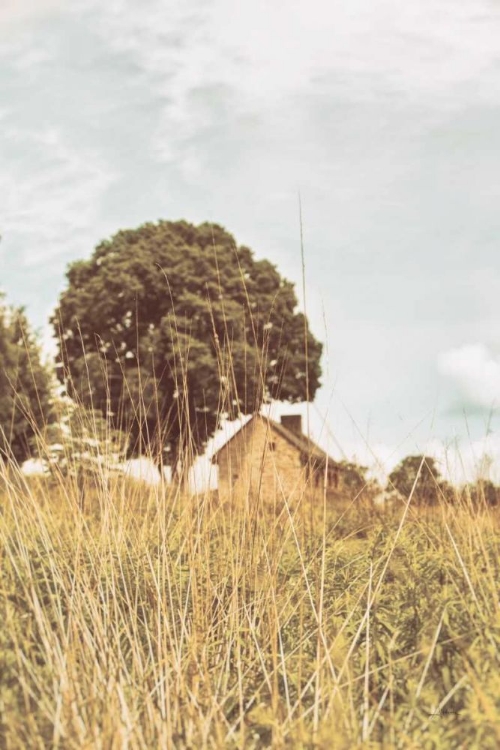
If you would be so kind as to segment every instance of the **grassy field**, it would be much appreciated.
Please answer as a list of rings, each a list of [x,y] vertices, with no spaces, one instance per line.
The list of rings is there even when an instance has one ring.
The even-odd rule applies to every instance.
[[[6,472],[0,480],[0,748],[120,749],[125,748],[455,748],[500,748],[500,618],[499,599],[500,535],[494,511],[467,508],[463,502],[426,511],[413,509],[411,502],[392,510],[376,510],[368,503],[304,498],[298,508],[264,498],[223,507],[214,495],[188,497],[169,487],[148,488],[125,480],[92,488],[82,510],[77,489],[71,481],[31,480]]]

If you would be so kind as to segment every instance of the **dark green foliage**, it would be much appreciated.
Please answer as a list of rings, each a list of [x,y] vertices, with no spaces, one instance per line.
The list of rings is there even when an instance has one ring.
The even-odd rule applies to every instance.
[[[17,309],[6,306],[0,296],[0,455],[5,459],[21,462],[29,457],[34,436],[46,425],[51,411],[51,397],[50,374],[41,362],[39,345],[30,328],[22,308]]]
[[[447,485],[443,481],[434,458],[427,456],[418,455],[405,457],[396,468],[390,474],[388,480],[388,489],[398,491],[407,500],[415,484],[412,502],[415,504],[428,505],[436,504],[441,494],[447,490]]]
[[[342,490],[348,494],[352,498],[358,497],[369,485],[369,480],[366,479],[367,467],[361,466],[355,463],[345,461],[341,461],[339,465],[341,477],[342,477]]]
[[[473,506],[480,507],[485,504],[489,506],[498,506],[500,499],[500,488],[490,480],[481,479],[477,481],[474,485],[469,485],[467,489]]]
[[[159,456],[166,447],[172,457],[183,453],[187,443],[199,451],[215,430],[222,413],[231,416],[256,412],[264,400],[275,398],[296,402],[312,400],[319,386],[321,346],[307,328],[308,362],[306,367],[304,339],[306,323],[297,306],[293,284],[283,279],[268,260],[256,261],[248,248],[236,246],[234,238],[218,225],[206,223],[196,227],[185,222],[159,222],[120,232],[97,247],[90,260],[73,263],[67,272],[68,284],[52,321],[60,337],[60,378],[68,383],[68,391],[85,405],[113,415],[114,425],[131,435],[131,453],[138,453],[147,448]]]

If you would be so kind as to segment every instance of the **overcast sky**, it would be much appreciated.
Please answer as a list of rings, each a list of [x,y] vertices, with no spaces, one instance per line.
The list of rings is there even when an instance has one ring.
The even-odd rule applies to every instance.
[[[314,432],[332,450],[365,460],[366,444],[385,461],[459,438],[463,454],[479,456],[484,438],[491,452],[500,454],[500,436],[496,408],[500,400],[500,271],[497,248],[500,232],[500,3],[486,0],[310,0],[306,2],[257,0],[109,1],[3,0],[0,10],[0,233],[0,284],[9,302],[25,304],[32,324],[46,333],[47,319],[63,286],[67,262],[89,256],[97,242],[120,229],[159,219],[219,222],[260,257],[268,257],[301,290],[299,191],[301,195],[306,262],[307,310],[315,335],[327,343],[322,390],[310,412]]]

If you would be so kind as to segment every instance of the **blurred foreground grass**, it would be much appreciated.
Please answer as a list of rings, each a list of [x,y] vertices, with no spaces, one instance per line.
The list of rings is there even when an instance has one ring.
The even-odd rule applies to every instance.
[[[71,481],[27,480],[13,473],[0,479],[0,748],[113,748],[407,748],[500,748],[500,615],[499,600],[500,536],[495,511],[446,505],[416,512],[410,506],[383,512],[366,504],[305,499],[297,509],[267,498],[222,507],[214,495],[189,497],[172,488],[149,488],[122,479],[88,492],[82,511],[78,488]]]

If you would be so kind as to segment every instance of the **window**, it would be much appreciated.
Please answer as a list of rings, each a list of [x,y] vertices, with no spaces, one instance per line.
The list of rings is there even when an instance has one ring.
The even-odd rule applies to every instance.
[[[276,451],[276,443],[277,442],[271,441],[268,443],[268,447],[269,451],[273,452]]]

